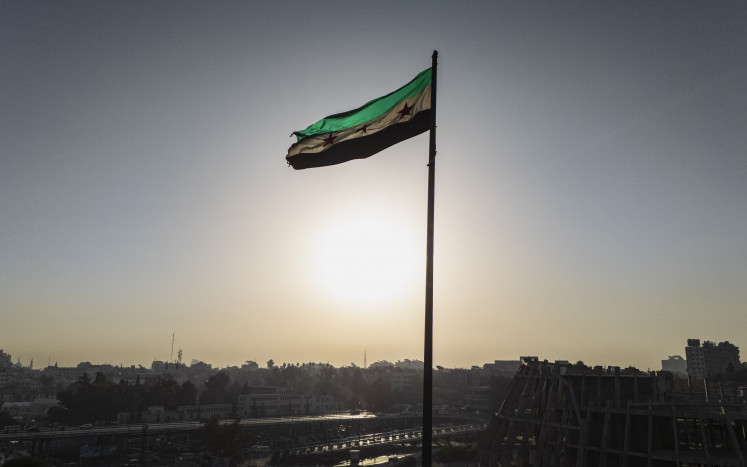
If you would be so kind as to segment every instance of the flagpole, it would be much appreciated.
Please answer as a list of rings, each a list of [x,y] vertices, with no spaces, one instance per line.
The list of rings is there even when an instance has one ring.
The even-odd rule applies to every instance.
[[[434,50],[432,56],[431,109],[431,115],[429,151],[427,231],[426,289],[425,311],[423,406],[422,457],[422,466],[427,467],[431,466],[433,417],[432,412],[433,362],[433,243],[434,221],[434,197],[436,142],[436,100],[437,78],[437,62],[438,52]]]

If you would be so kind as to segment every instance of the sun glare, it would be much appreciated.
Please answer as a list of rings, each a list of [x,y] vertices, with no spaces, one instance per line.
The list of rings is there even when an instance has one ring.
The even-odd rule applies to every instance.
[[[335,300],[343,301],[351,305],[380,305],[397,298],[407,291],[409,287],[415,286],[416,266],[419,251],[415,247],[411,234],[383,215],[360,215],[355,217],[350,217],[330,226],[325,232],[318,252],[317,273],[322,285]]]

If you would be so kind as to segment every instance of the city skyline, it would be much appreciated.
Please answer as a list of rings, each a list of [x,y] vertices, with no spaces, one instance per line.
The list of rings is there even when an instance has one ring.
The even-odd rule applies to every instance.
[[[185,357],[227,365],[249,359],[346,363],[368,359],[423,358],[428,136],[419,135],[365,160],[296,172],[284,162],[292,134],[327,115],[349,110],[398,88],[428,67],[433,49],[439,52],[434,268],[434,363],[450,368],[534,354],[544,359],[654,368],[668,355],[681,355],[688,337],[739,343],[747,331],[747,156],[747,33],[747,9],[742,2],[551,3],[499,2],[388,2],[372,4],[226,1],[218,5],[196,1],[10,1],[0,3],[0,316],[0,346],[25,360],[74,362],[90,359],[131,364],[169,357],[172,332]]]
[[[93,358],[84,359],[73,363],[67,362],[61,363],[49,357],[46,364],[35,359],[33,355],[24,360],[18,355],[14,355],[6,349],[0,348],[0,353],[11,357],[11,363],[28,369],[31,364],[35,370],[39,370],[49,366],[72,367],[82,364],[120,366],[124,367],[139,366],[146,368],[155,363],[173,365],[178,363],[187,366],[199,363],[209,364],[216,370],[232,367],[239,367],[250,362],[256,363],[259,368],[269,368],[268,364],[271,360],[276,368],[285,365],[328,364],[334,367],[343,367],[354,366],[365,369],[378,364],[406,365],[412,362],[423,364],[422,358],[399,357],[395,359],[368,359],[368,355],[365,350],[359,362],[354,360],[346,363],[335,363],[328,361],[313,361],[300,358],[284,361],[275,361],[271,356],[265,359],[254,358],[233,360],[223,364],[216,365],[209,361],[198,358],[182,358],[182,348],[178,349],[177,353],[166,358],[161,358],[157,355],[149,362],[136,362],[120,363],[98,361]],[[477,362],[464,366],[447,367],[435,361],[434,368],[439,367],[450,369],[466,369],[488,365],[501,361],[511,361],[518,362],[524,357],[537,357],[541,361],[546,360],[552,363],[554,360],[547,359],[540,355],[522,355],[515,358],[489,360],[484,362]],[[661,370],[672,371],[661,367],[666,358],[671,359],[678,356],[683,362],[687,361],[685,356],[692,340],[700,342],[700,338],[689,338],[681,352],[662,356],[659,360],[660,364],[656,367],[637,368],[642,371],[657,371]],[[600,362],[590,358],[579,360],[588,366],[615,367],[625,368],[636,365],[624,362]],[[736,344],[733,342],[702,339],[704,344]],[[554,361],[567,361],[572,364],[580,361],[559,358]],[[737,351],[741,346],[736,345]]]

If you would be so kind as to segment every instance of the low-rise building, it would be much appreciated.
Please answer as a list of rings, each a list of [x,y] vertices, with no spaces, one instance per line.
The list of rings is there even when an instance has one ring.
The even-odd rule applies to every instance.
[[[336,412],[340,410],[340,404],[332,395],[311,395],[293,394],[274,387],[264,387],[262,388],[253,388],[250,393],[238,395],[238,415],[244,417],[285,416],[321,414]]]
[[[205,405],[200,405],[178,406],[177,411],[182,421],[191,421],[211,419],[213,418],[228,419],[236,416],[233,405],[231,404],[209,404]]]
[[[483,366],[483,369],[493,376],[498,376],[512,378],[519,368],[521,363],[519,360],[496,360],[492,363],[488,363]]]

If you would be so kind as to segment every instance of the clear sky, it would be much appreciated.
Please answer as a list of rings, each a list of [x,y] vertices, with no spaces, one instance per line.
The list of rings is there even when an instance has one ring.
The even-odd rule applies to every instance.
[[[1,0],[0,15],[0,347],[23,363],[73,365],[80,361],[148,365],[152,359],[170,360],[172,333],[187,362],[197,358],[223,367],[247,360],[344,364],[403,359],[422,359],[427,189],[427,135],[418,136],[371,158],[326,168],[293,171],[284,161],[291,134],[329,114],[349,110],[401,86],[431,64],[431,51],[439,50],[435,249],[434,362],[449,368],[525,356],[657,369],[667,355],[683,355],[687,337],[732,342],[747,350],[747,4],[742,1],[699,2],[383,1],[41,1]]]

